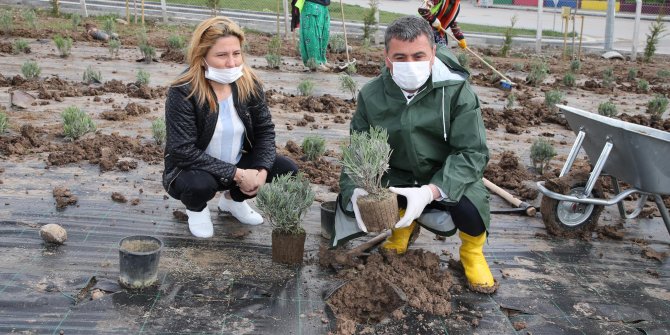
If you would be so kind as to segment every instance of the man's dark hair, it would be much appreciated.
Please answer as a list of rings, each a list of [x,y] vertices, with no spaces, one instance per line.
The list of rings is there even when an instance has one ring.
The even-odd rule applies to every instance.
[[[422,34],[426,36],[430,43],[431,49],[434,44],[433,32],[432,29],[427,21],[421,17],[415,16],[406,16],[395,20],[388,26],[385,32],[385,49],[388,51],[390,41],[394,38],[403,41],[413,41]]]

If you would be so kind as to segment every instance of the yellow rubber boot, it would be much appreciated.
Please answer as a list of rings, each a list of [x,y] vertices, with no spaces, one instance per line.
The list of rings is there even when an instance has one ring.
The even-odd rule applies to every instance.
[[[459,248],[461,262],[464,268],[465,274],[469,284],[473,288],[493,288],[495,284],[493,277],[483,253],[483,248],[486,238],[486,232],[478,236],[472,236],[459,231],[459,236],[462,242],[460,249]]]
[[[395,228],[391,229],[391,234],[381,246],[381,248],[388,250],[394,250],[398,254],[404,254],[407,250],[410,240],[412,233],[417,226],[417,222],[413,221],[408,227],[402,228]],[[404,216],[405,210],[401,208],[399,211],[400,217]]]

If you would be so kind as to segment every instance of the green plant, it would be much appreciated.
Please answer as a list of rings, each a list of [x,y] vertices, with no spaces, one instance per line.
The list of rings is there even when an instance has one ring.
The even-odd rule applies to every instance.
[[[108,48],[109,52],[112,57],[118,57],[119,52],[121,45],[121,44],[120,40],[116,39],[110,39],[108,42]]]
[[[342,34],[332,34],[329,40],[329,44],[331,49],[331,52],[336,53],[342,53],[346,52],[346,50],[347,46],[345,42],[344,35]]]
[[[73,43],[72,39],[69,37],[64,38],[60,35],[56,35],[53,39],[54,42],[59,52],[61,57],[64,58],[68,57],[70,55],[70,51]]]
[[[515,35],[514,27],[518,20],[518,15],[513,15],[510,20],[511,24],[505,31],[503,35],[503,45],[500,51],[500,56],[507,57],[512,46],[513,39]]]
[[[616,105],[611,101],[607,101],[599,104],[598,109],[598,113],[605,116],[612,117],[616,116],[618,113]]]
[[[167,44],[169,49],[178,50],[182,50],[185,46],[185,39],[180,35],[175,34],[171,34],[167,39]]]
[[[72,29],[75,30],[81,23],[81,16],[78,14],[72,14],[71,19]]]
[[[32,60],[28,60],[22,65],[21,70],[22,73],[25,78],[29,80],[39,77],[40,73],[41,73],[41,69],[37,62]]]
[[[358,87],[357,83],[356,82],[350,75],[345,73],[340,75],[340,88],[346,93],[352,94],[351,95],[354,102],[356,101],[356,95]]]
[[[528,83],[533,86],[539,86],[547,77],[549,73],[549,68],[547,64],[543,59],[539,58],[535,58],[531,63],[531,67],[530,72],[527,78]]]
[[[377,29],[376,25],[377,23],[375,16],[379,9],[379,0],[369,0],[369,9],[365,13],[363,19],[363,25],[364,23],[363,32],[363,39],[372,37],[375,33]]]
[[[88,84],[95,83],[102,83],[102,78],[100,70],[96,72],[90,64],[86,69],[83,74],[83,82]]]
[[[507,108],[511,108],[514,106],[516,99],[516,95],[512,92],[511,92],[507,95],[506,100],[506,106]]]
[[[306,136],[303,140],[301,147],[303,152],[306,156],[308,160],[312,161],[316,161],[324,154],[325,150],[325,138],[319,135],[315,135],[313,136]]]
[[[166,134],[166,127],[165,120],[162,116],[153,121],[151,125],[153,139],[155,140],[157,145],[161,146],[164,142],[165,144]]]
[[[281,55],[282,44],[282,40],[280,36],[278,35],[274,35],[270,40],[268,44],[268,53],[270,54]]]
[[[631,68],[628,70],[627,79],[630,81],[632,81],[636,79],[638,74],[638,69],[636,68]]]
[[[96,127],[89,115],[77,107],[75,106],[69,106],[61,114],[63,121],[64,136],[69,139],[74,140],[89,132],[95,131]]]
[[[666,69],[662,69],[657,72],[657,76],[660,78],[665,79],[670,77],[670,70]]]
[[[345,72],[350,75],[357,73],[357,69],[356,64],[352,62],[352,63],[347,64],[347,67],[345,68]]]
[[[663,33],[666,29],[664,22],[662,20],[663,16],[659,13],[655,22],[652,23],[649,28],[650,29],[646,39],[646,43],[644,51],[644,56],[643,58],[645,62],[650,62],[656,51],[659,40],[664,36]]]
[[[608,88],[612,86],[615,80],[613,69],[614,68],[609,67],[609,68],[604,69],[602,82],[603,86]]]
[[[27,53],[29,50],[28,42],[26,40],[22,39],[16,39],[13,44],[12,48],[12,52],[15,54],[23,53]]]
[[[309,58],[307,61],[305,66],[311,70],[311,71],[315,71],[318,66],[318,65],[315,59],[313,58]]]
[[[458,53],[457,58],[460,65],[465,68],[468,68],[469,63],[470,59],[469,60],[469,55],[465,53]]]
[[[669,102],[668,98],[661,94],[657,94],[653,99],[648,102],[647,107],[647,113],[651,114],[652,118],[660,120],[661,116],[666,110],[668,106]]]
[[[23,19],[27,22],[30,27],[30,28],[35,29],[37,28],[37,21],[36,23],[37,16],[34,10],[32,9],[28,9],[23,12]]]
[[[548,164],[552,158],[556,156],[556,152],[552,145],[547,141],[543,139],[537,139],[531,147],[530,156],[533,167],[541,174],[543,174],[545,168]]]
[[[570,64],[570,69],[573,73],[577,73],[580,71],[581,67],[581,61],[576,59],[574,60],[572,60]]]
[[[647,80],[643,79],[639,79],[637,83],[637,87],[639,91],[645,92],[645,93],[649,91],[649,83]]]
[[[280,55],[276,54],[266,54],[265,58],[269,68],[279,68],[282,62],[282,59]]]
[[[206,0],[206,5],[212,12],[212,16],[216,16],[218,11],[218,8],[222,7],[223,3],[223,1],[221,0]]]
[[[557,90],[552,90],[550,91],[546,91],[545,94],[545,98],[544,102],[546,106],[550,108],[551,110],[555,110],[556,109],[555,105],[559,103],[563,98],[563,93]]]
[[[342,145],[342,164],[343,172],[353,181],[355,185],[364,189],[371,195],[379,195],[383,190],[381,182],[382,177],[389,168],[389,162],[392,150],[388,142],[388,134],[386,129],[379,127],[371,127],[368,132],[362,132],[352,131],[349,145]]]
[[[136,83],[139,85],[149,85],[150,81],[150,73],[142,69],[139,69],[136,74]]]
[[[262,186],[257,195],[256,200],[256,205],[265,215],[272,227],[273,232],[277,232],[287,234],[303,234],[304,230],[300,224],[305,214],[312,204],[315,196],[310,186],[310,182],[301,171],[297,175],[293,176],[289,174],[282,175],[274,178],[273,181]]]
[[[148,44],[142,44],[138,46],[143,56],[144,62],[147,63],[151,63],[156,53],[154,47]]]
[[[0,134],[4,133],[8,127],[8,117],[6,113],[4,111],[0,110]]]
[[[562,82],[563,80],[563,84],[568,87],[574,87],[575,85],[575,75],[571,72],[567,72],[564,76]]]
[[[1,14],[0,15],[0,28],[5,34],[6,35],[12,31],[13,29],[14,22],[13,21],[13,17],[11,11],[7,10],[3,10]]]
[[[312,95],[314,87],[314,82],[308,79],[306,79],[301,81],[298,85],[298,91],[301,96],[308,96]]]
[[[103,31],[110,35],[116,32],[116,30],[115,19],[112,17],[108,17],[104,20],[103,25]]]

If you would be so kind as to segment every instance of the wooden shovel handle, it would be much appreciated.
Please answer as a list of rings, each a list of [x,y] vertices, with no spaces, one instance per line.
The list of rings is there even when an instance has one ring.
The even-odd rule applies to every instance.
[[[497,186],[487,179],[486,178],[482,178],[483,181],[485,186],[492,192],[496,194],[501,197],[509,203],[513,205],[514,207],[518,207],[520,206],[522,202],[521,200],[516,198],[508,192]]]

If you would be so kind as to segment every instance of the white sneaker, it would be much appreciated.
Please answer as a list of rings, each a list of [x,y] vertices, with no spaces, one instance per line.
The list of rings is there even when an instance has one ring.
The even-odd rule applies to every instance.
[[[206,208],[201,211],[197,212],[186,210],[186,213],[188,217],[189,230],[194,236],[202,238],[208,238],[213,236],[213,224],[211,220],[210,212],[208,208]]]
[[[263,217],[258,213],[251,208],[245,201],[237,202],[231,199],[227,199],[224,194],[222,194],[219,201],[218,206],[219,210],[223,212],[229,212],[239,221],[244,224],[251,225],[259,225],[263,223]]]

